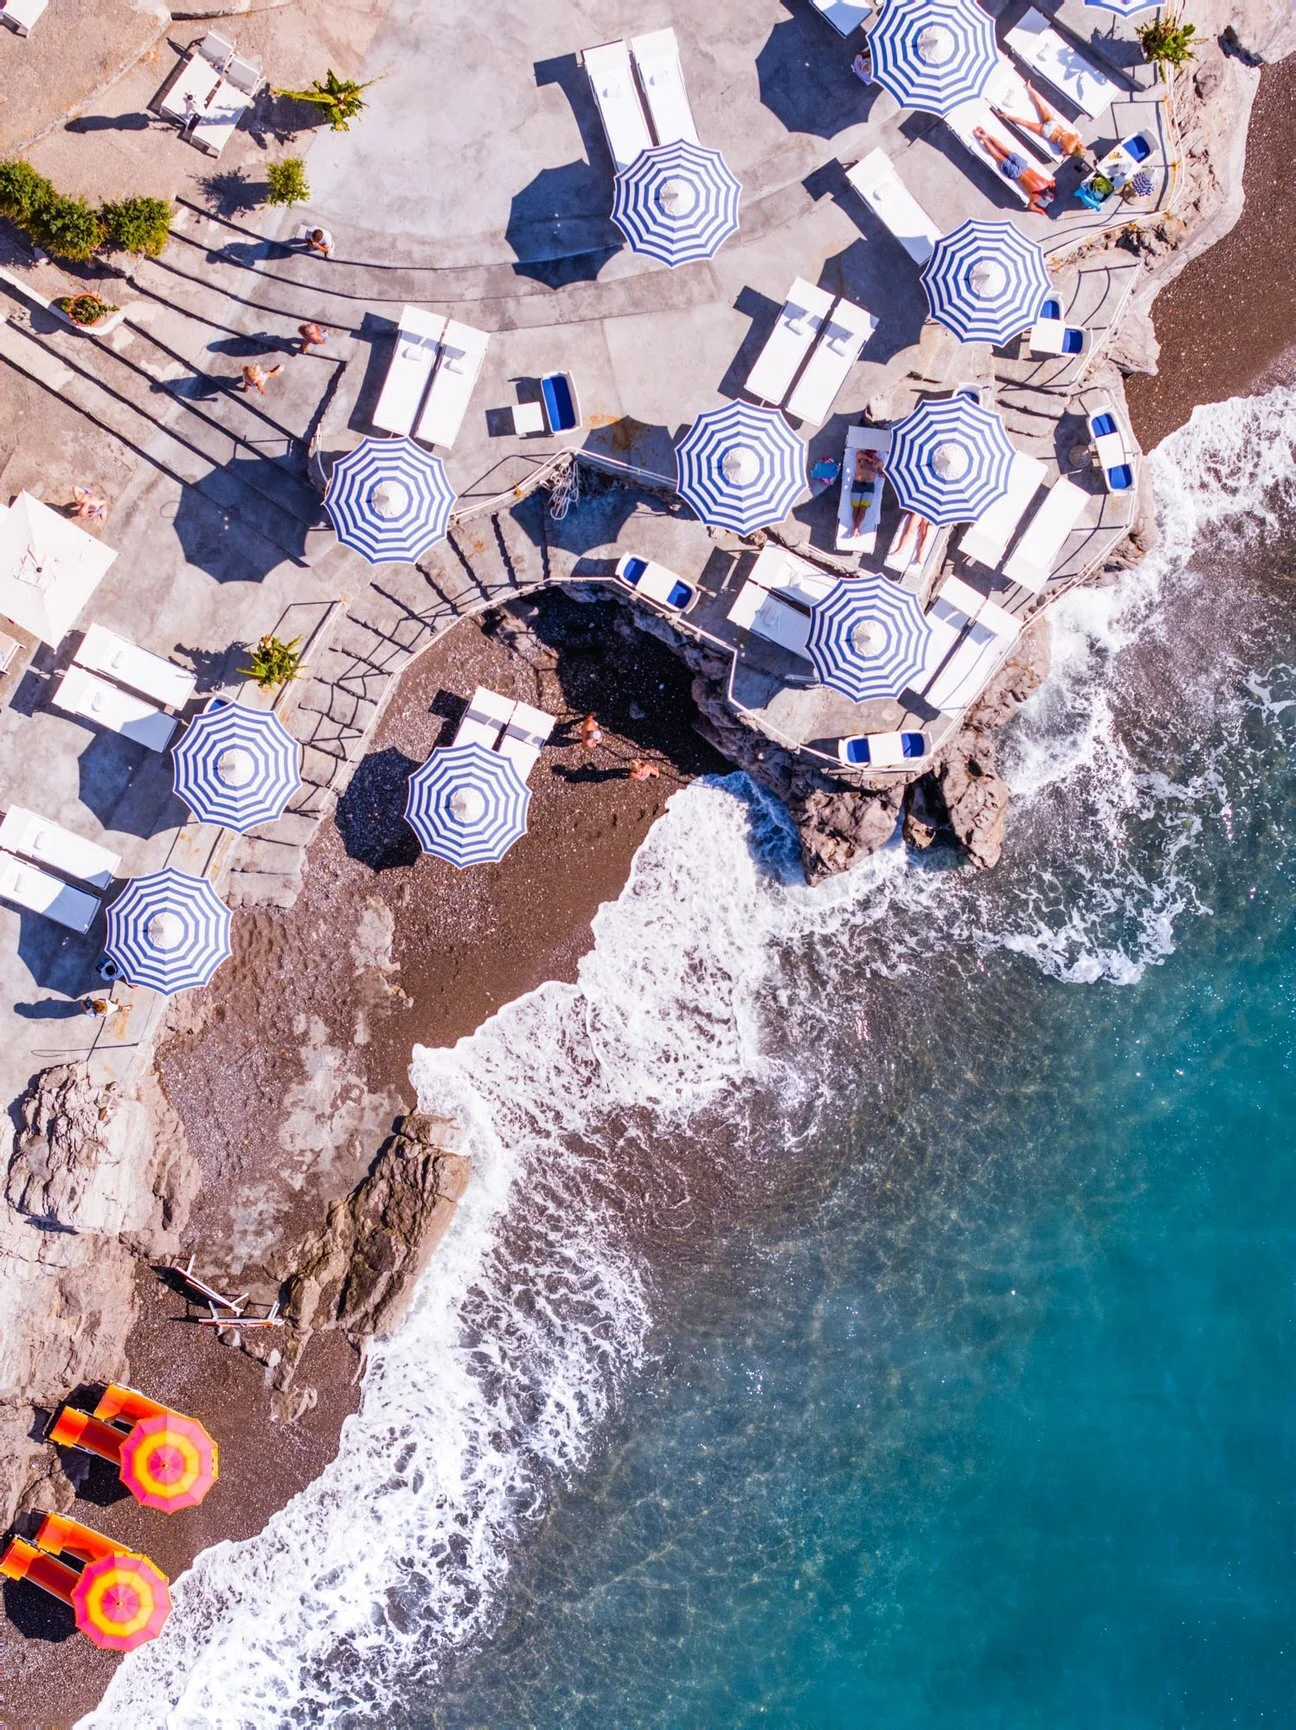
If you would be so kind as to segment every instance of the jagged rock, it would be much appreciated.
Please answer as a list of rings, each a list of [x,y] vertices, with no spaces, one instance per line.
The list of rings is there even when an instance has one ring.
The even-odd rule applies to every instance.
[[[961,732],[943,754],[935,773],[951,829],[971,863],[983,869],[993,868],[1000,858],[1010,795],[1008,786],[995,771],[994,744],[989,734]]]
[[[791,802],[791,812],[797,827],[806,878],[812,884],[848,869],[887,843],[895,832],[904,794],[903,782],[873,790],[816,789]]]
[[[470,1160],[444,1147],[451,1126],[420,1113],[410,1113],[383,1148],[365,1179],[347,1196],[331,1205],[324,1228],[303,1241],[295,1255],[296,1271],[283,1286],[283,1310],[293,1330],[282,1362],[273,1371],[280,1389],[286,1388],[303,1344],[316,1329],[340,1329],[357,1346],[371,1335],[388,1333],[401,1319],[416,1281],[447,1228],[469,1179]]]
[[[949,822],[935,779],[929,775],[924,775],[905,789],[903,836],[906,844],[917,850],[925,850],[933,844],[941,828]]]
[[[9,1164],[5,1194],[10,1206],[38,1224],[73,1232],[103,1235],[136,1234],[148,1239],[150,1249],[173,1251],[199,1182],[196,1165],[189,1157],[183,1127],[150,1074],[135,1093],[93,1084],[86,1063],[75,1063],[43,1071],[22,1105],[22,1123]]]
[[[1047,618],[1039,617],[1021,633],[1008,657],[990,681],[968,716],[968,725],[974,732],[1003,726],[1023,701],[1034,692],[1047,676],[1050,664],[1050,636]]]

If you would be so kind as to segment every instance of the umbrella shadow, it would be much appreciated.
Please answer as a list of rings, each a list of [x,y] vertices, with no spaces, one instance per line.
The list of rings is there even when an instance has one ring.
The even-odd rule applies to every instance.
[[[409,778],[419,765],[402,751],[390,747],[365,755],[336,807],[335,821],[347,855],[377,872],[416,864],[421,852],[418,840],[404,820]]]
[[[72,1607],[26,1580],[16,1581],[6,1579],[3,1584],[5,1617],[24,1638],[50,1643],[62,1643],[78,1632]]]
[[[855,50],[809,7],[798,3],[790,16],[775,26],[755,61],[762,104],[773,112],[789,132],[799,132],[828,139],[867,120],[879,86],[863,84],[850,70]]]
[[[622,237],[610,218],[611,191],[604,175],[589,162],[577,160],[560,167],[543,169],[513,198],[504,236],[517,257],[514,273],[540,281],[552,288],[596,279],[606,261],[623,247]]]

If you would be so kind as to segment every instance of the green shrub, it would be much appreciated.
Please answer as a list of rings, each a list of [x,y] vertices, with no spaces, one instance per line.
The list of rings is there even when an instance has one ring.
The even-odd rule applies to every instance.
[[[169,202],[156,197],[136,196],[102,206],[99,215],[109,243],[117,249],[150,257],[158,256],[169,240],[173,209]]]
[[[105,302],[90,292],[60,298],[55,304],[73,323],[84,326],[90,326],[118,310],[117,306]]]
[[[28,232],[54,256],[72,262],[87,262],[94,254],[105,238],[99,216],[83,198],[73,199],[57,193]]]
[[[271,206],[281,205],[288,206],[309,201],[311,193],[305,172],[304,160],[298,157],[289,157],[278,163],[272,164],[266,170],[268,192],[264,202]]]
[[[262,688],[289,683],[299,675],[303,658],[298,648],[300,636],[286,642],[271,635],[261,637],[252,652],[248,666],[239,669],[241,674],[252,679]]]
[[[369,87],[369,83],[362,84],[352,79],[340,79],[329,67],[324,81],[315,80],[309,90],[276,90],[274,94],[313,105],[323,110],[331,128],[336,131],[347,131],[351,120],[367,107],[361,93]]]
[[[21,229],[28,230],[58,196],[53,185],[22,159],[14,159],[0,162],[0,213]]]
[[[1167,65],[1177,69],[1196,57],[1192,39],[1197,35],[1195,25],[1182,23],[1181,19],[1169,12],[1163,17],[1159,11],[1154,19],[1138,27],[1135,31],[1147,61],[1161,68]]]

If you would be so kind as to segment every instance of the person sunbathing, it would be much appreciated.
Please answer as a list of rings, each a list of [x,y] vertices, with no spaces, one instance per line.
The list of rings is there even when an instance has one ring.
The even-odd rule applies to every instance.
[[[1031,167],[1022,156],[995,139],[983,127],[976,127],[972,135],[997,164],[1005,177],[1019,185],[1028,198],[1028,208],[1043,215],[1056,196],[1056,180],[1044,171]]]
[[[1035,134],[1055,146],[1064,156],[1085,158],[1086,147],[1082,138],[1072,125],[1039,94],[1028,81],[1026,87],[1035,111],[1033,116],[1018,115],[997,106],[991,110],[999,118]]]
[[[861,449],[857,451],[850,492],[850,505],[852,513],[851,536],[857,536],[861,533],[864,519],[876,496],[883,474],[883,463],[880,454],[876,450]]]
[[[906,516],[899,539],[896,543],[892,557],[895,564],[903,571],[922,566],[925,546],[932,527],[929,521],[916,513],[910,512]],[[913,541],[912,551],[907,550],[911,537]]]

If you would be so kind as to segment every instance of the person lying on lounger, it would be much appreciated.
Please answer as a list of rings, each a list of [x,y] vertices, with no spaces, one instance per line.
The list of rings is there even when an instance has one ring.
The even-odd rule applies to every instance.
[[[911,511],[906,517],[899,540],[895,548],[895,558],[903,570],[921,566],[926,542],[932,526],[928,520]],[[907,547],[912,536],[915,540],[912,549],[906,556]]]
[[[1019,115],[1002,108],[993,108],[992,112],[999,118],[1032,133],[1053,144],[1066,156],[1084,158],[1087,152],[1084,141],[1074,127],[1039,94],[1028,81],[1026,87],[1035,110],[1032,116]]]
[[[851,536],[858,536],[862,531],[863,521],[875,497],[883,475],[883,463],[880,454],[875,450],[861,449],[857,451],[850,492],[850,505],[852,513]]]
[[[1044,213],[1056,197],[1056,180],[1044,171],[1031,167],[1022,156],[995,139],[982,128],[976,127],[973,135],[997,164],[1005,177],[1017,183],[1028,196],[1028,207],[1038,213]]]

